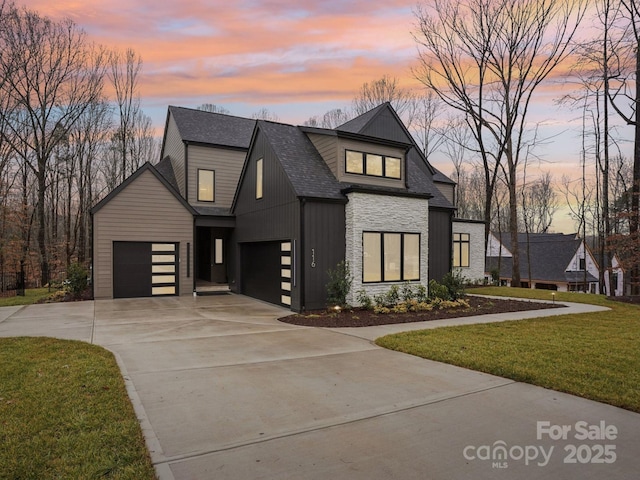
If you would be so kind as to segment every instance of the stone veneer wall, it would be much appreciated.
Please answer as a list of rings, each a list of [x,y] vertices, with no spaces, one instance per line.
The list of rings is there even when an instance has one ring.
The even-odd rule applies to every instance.
[[[420,282],[427,287],[428,281],[428,199],[410,198],[394,196],[352,192],[348,194],[348,202],[345,207],[346,237],[346,259],[349,263],[353,277],[351,292],[347,300],[352,305],[358,305],[355,293],[364,288],[369,296],[385,292],[394,284],[402,284],[403,282],[362,283],[362,231],[396,232],[401,233],[420,233],[421,250],[420,263]]]
[[[459,267],[454,269],[461,273],[465,279],[471,282],[477,282],[482,283],[484,279],[485,257],[484,223],[475,223],[453,220],[452,233],[465,233],[469,234],[470,244],[469,267]]]

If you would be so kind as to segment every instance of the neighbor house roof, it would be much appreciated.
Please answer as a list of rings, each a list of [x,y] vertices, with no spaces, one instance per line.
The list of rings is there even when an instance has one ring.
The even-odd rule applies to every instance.
[[[156,170],[159,172],[176,191],[179,191],[179,187],[175,175],[171,161],[170,157],[166,157],[155,165]]]
[[[182,107],[170,106],[169,113],[174,119],[181,137],[183,141],[243,149],[248,150],[256,120]]]
[[[585,271],[565,271],[582,243],[582,240],[573,235],[557,234],[529,234],[529,243],[527,244],[527,234],[518,234],[518,240],[520,260],[520,275],[522,280],[526,281],[530,280],[553,283],[582,283],[585,278]],[[485,271],[489,272],[499,266],[501,278],[512,278],[512,257],[486,257]],[[503,234],[503,244],[510,249],[511,245],[509,234]],[[586,271],[586,282],[594,282],[598,281],[594,276]],[[531,279],[529,279],[529,270],[531,270]]]

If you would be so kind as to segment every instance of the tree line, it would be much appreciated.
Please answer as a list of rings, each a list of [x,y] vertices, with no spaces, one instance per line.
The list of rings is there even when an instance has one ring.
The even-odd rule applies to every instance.
[[[90,209],[96,201],[148,160],[157,160],[159,147],[150,119],[141,109],[138,81],[143,60],[133,50],[117,51],[91,42],[84,31],[69,19],[57,21],[5,1],[0,4],[0,287],[4,288],[18,270],[25,271],[31,283],[44,285],[60,276],[72,262],[86,262],[90,257]]]

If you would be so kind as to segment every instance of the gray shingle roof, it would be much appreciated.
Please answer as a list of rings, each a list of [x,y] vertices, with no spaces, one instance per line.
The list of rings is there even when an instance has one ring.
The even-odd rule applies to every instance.
[[[175,121],[183,141],[193,142],[238,148],[248,149],[256,121],[251,119],[174,106],[170,106],[169,111]]]
[[[521,279],[525,281],[529,280],[529,257],[531,261],[531,276],[533,280],[553,282],[581,283],[584,279],[584,271],[565,271],[583,241],[574,235],[556,234],[529,234],[529,254],[527,248],[526,234],[519,234],[520,272]],[[500,264],[500,276],[504,278],[512,278],[512,258],[486,257],[485,271],[489,272]],[[503,243],[508,249],[512,243],[507,239],[508,235],[503,235]],[[594,282],[598,280],[587,272],[587,282]]]
[[[233,216],[228,207],[222,207],[200,206],[194,205],[193,207],[196,212],[200,215],[213,216]]]
[[[381,110],[386,107],[387,103],[384,103],[353,119],[337,127],[336,130],[348,132],[353,133],[360,133],[366,126],[377,114]]]
[[[283,124],[260,120],[257,127],[262,131],[279,160],[297,195],[303,197],[338,199],[343,199],[340,183],[336,179],[308,137],[297,127]]]
[[[167,157],[155,165],[156,170],[163,176],[172,187],[179,191],[179,188],[170,159],[171,158]]]

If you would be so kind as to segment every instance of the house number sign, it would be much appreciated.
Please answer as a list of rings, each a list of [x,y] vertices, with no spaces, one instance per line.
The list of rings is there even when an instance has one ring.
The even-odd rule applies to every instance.
[[[311,250],[311,255],[312,259],[311,263],[311,267],[314,268],[316,267],[315,254],[315,250],[313,247]]]

